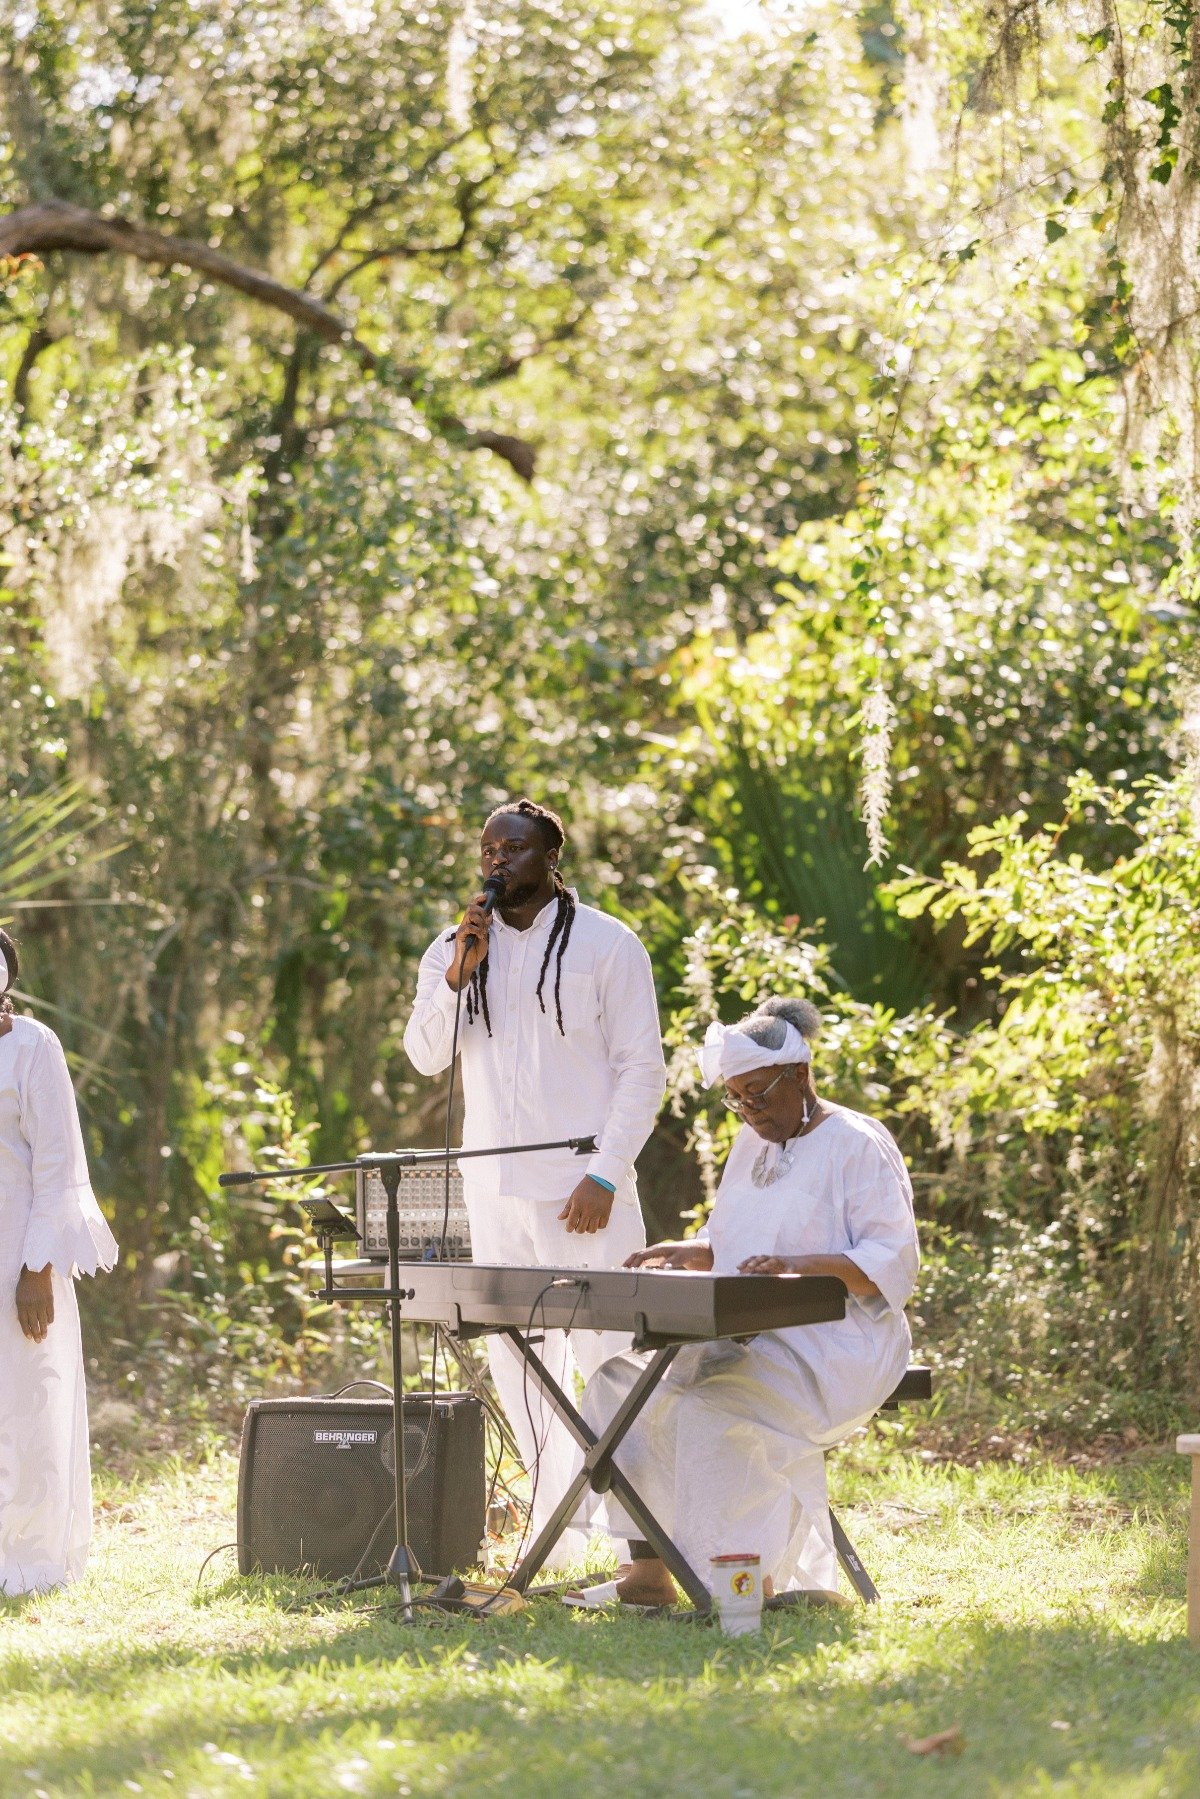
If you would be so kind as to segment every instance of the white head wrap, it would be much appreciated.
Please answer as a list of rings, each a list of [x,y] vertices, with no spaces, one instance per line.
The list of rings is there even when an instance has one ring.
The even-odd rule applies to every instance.
[[[12,977],[7,959],[1,950],[0,953],[0,1000],[4,997],[12,983]]]
[[[727,1027],[715,1021],[709,1026],[698,1058],[704,1085],[711,1088],[718,1079],[735,1078],[751,1071],[770,1067],[810,1063],[811,1053],[808,1042],[792,1024],[783,1019],[784,1041],[778,1049],[768,1049],[734,1027]]]

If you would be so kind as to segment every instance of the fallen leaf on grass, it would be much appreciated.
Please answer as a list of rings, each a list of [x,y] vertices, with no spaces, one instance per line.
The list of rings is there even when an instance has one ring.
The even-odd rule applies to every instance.
[[[906,1738],[900,1739],[909,1752],[915,1755],[961,1755],[966,1747],[966,1740],[958,1726],[954,1726],[920,1739]]]

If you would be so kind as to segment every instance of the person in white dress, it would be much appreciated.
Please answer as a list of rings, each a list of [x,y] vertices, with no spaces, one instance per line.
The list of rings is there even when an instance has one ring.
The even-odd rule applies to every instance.
[[[828,1509],[823,1453],[874,1414],[905,1373],[912,1343],[904,1308],[914,1286],[919,1260],[910,1181],[899,1149],[883,1125],[818,1097],[811,1076],[811,1042],[820,1027],[819,1013],[803,999],[770,999],[734,1028],[711,1025],[700,1058],[706,1085],[724,1078],[728,1102],[745,1122],[731,1149],[710,1217],[695,1239],[658,1244],[627,1259],[630,1267],[836,1276],[848,1289],[845,1319],[682,1349],[614,1458],[702,1580],[715,1554],[758,1553],[765,1593],[791,1588],[836,1590],[837,1568]],[[607,1586],[572,1596],[576,1601],[669,1604],[677,1597],[669,1574],[615,1501],[589,1496],[579,1521],[601,1518],[613,1535],[630,1537],[632,1559]],[[632,1352],[611,1360],[586,1383],[583,1413],[597,1433],[610,1421],[646,1363]]]
[[[495,810],[479,839],[482,875],[503,882],[492,914],[477,895],[456,930],[439,934],[422,957],[414,1007],[404,1035],[405,1050],[420,1073],[433,1075],[450,1066],[459,985],[465,982],[458,1043],[465,1105],[463,1143],[468,1149],[596,1136],[596,1151],[583,1159],[569,1150],[468,1160],[461,1163],[474,1262],[554,1268],[615,1268],[646,1242],[634,1163],[651,1131],[663,1096],[666,1077],[650,958],[634,933],[618,920],[580,902],[558,870],[566,839],[561,819],[548,809],[523,798]],[[492,1375],[527,1470],[535,1477],[531,1530],[538,1532],[560,1499],[574,1466],[575,1444],[507,1341],[491,1335],[487,1348]],[[579,1330],[545,1332],[541,1355],[553,1377],[570,1391],[576,1365],[587,1376],[630,1341],[629,1335]],[[558,1568],[580,1559],[587,1537],[568,1530],[547,1565]]]
[[[77,1579],[84,1572],[92,1530],[91,1495],[84,1369],[74,1277],[113,1267],[118,1248],[92,1193],[75,1096],[61,1045],[52,1030],[31,1018],[14,1015],[8,994],[18,975],[18,955],[10,936],[0,933],[0,1595],[43,1591]]]

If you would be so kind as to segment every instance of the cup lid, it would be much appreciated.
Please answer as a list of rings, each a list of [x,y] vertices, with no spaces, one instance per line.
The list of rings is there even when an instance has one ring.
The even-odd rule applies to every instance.
[[[739,1563],[756,1564],[760,1563],[761,1557],[758,1552],[732,1552],[713,1556],[710,1559],[710,1564],[722,1564]]]

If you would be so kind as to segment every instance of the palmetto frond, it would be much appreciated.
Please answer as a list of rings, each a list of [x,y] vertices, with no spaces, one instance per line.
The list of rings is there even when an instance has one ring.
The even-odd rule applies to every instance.
[[[71,899],[51,900],[46,895],[69,874],[76,881],[114,853],[113,849],[87,843],[80,814],[88,799],[80,783],[71,782],[40,790],[12,791],[0,795],[0,925],[9,921],[15,913],[51,904],[71,904]]]
[[[794,915],[806,929],[821,927],[837,978],[854,998],[906,1012],[928,1000],[931,972],[909,928],[887,908],[876,873],[865,866],[861,827],[852,795],[840,796],[810,784],[803,770],[780,769],[762,761],[736,738],[725,745],[724,781],[715,804],[703,804],[701,811],[737,885],[746,898],[777,916]]]

